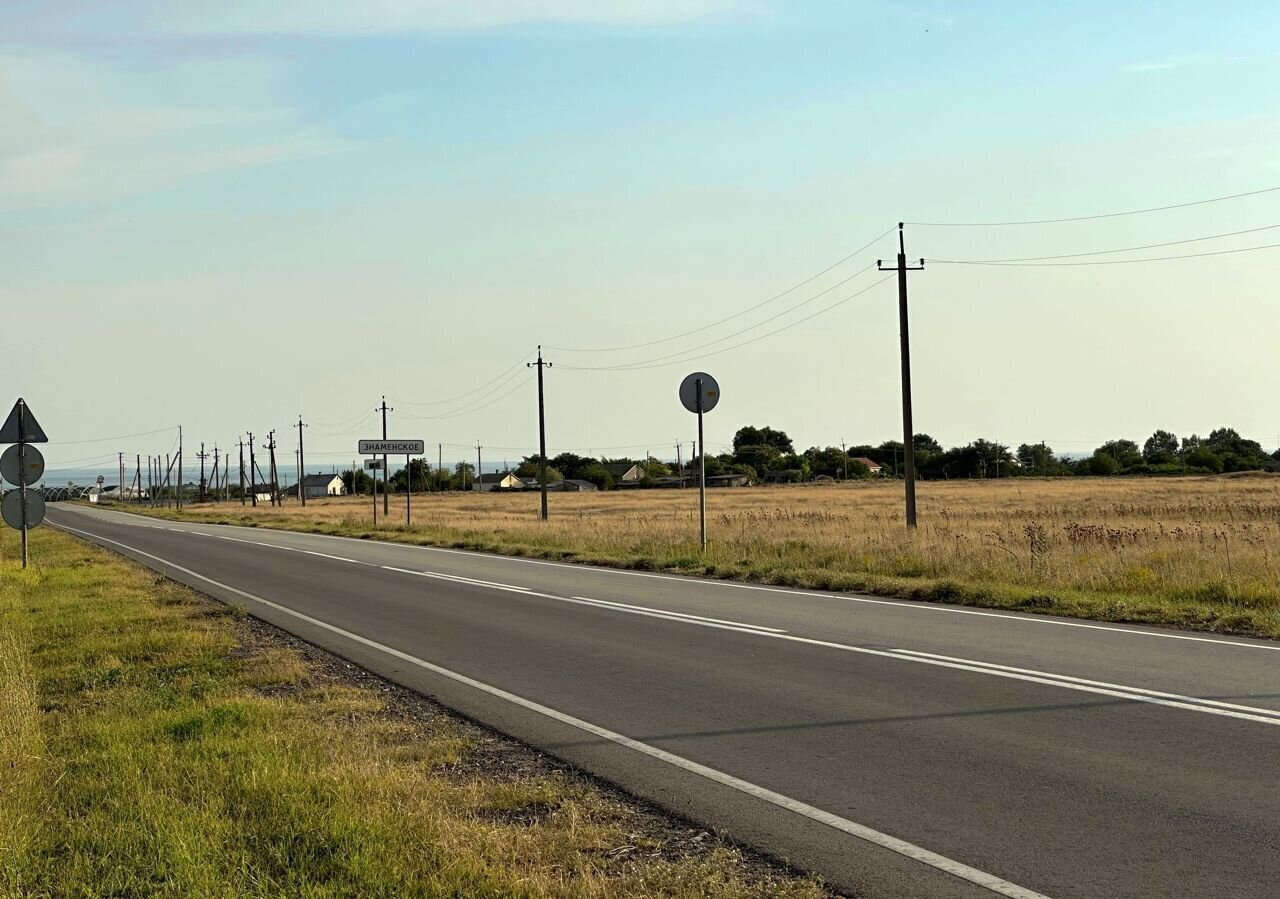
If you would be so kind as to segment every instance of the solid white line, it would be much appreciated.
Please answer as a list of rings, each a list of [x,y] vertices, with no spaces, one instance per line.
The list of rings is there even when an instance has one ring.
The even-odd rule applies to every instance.
[[[1011,899],[1050,899],[1044,895],[897,838],[825,811],[792,798],[666,751],[437,665],[295,610],[223,583],[121,542],[62,525],[62,529],[123,548],[214,586],[439,675],[569,726],[681,769],[919,862]]]
[[[1159,638],[1194,642],[1229,647],[1275,651],[1280,652],[1280,646],[1261,642],[1249,642],[1188,634],[1148,630],[1097,623],[1064,620],[1050,616],[956,608],[951,606],[920,601],[881,599],[864,596],[784,588],[686,576],[661,574],[576,563],[565,563],[476,551],[376,540],[271,528],[256,528],[234,525],[200,525],[206,527],[250,530],[262,535],[264,531],[297,537],[350,541],[359,543],[416,550],[530,565],[549,566],[586,574],[604,574],[674,581],[693,586],[707,586],[757,591],[866,604],[888,606],[908,612],[930,612],[985,617],[1014,623],[1059,626],[1102,631],[1119,635]],[[124,515],[134,515],[138,513],[114,513]]]
[[[692,623],[697,622],[708,622],[727,625],[769,633],[787,633],[783,629],[730,620],[721,619],[679,612],[605,600],[589,597],[576,596],[572,598],[609,608],[614,608],[620,611],[639,611],[658,614],[684,620],[688,620]]]

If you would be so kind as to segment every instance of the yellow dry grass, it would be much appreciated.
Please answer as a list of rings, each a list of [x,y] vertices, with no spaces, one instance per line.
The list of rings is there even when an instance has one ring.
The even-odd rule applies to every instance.
[[[391,496],[391,516],[373,529],[370,498],[340,498],[255,508],[236,503],[186,507],[182,517],[416,542],[629,567],[669,569],[718,577],[1006,607],[1280,637],[1280,476],[1254,474],[1221,477],[1032,479],[926,482],[919,485],[920,528],[910,535],[903,525],[901,482],[883,481],[708,491],[710,549],[704,558],[697,550],[697,490],[650,490],[552,494],[550,521],[537,520],[537,494],[422,494],[413,496],[413,527],[405,527],[404,496]]]

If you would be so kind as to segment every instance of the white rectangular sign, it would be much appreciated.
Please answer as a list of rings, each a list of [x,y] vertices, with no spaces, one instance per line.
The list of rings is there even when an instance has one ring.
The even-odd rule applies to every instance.
[[[395,439],[382,440],[378,439],[368,439],[358,441],[358,452],[362,454],[417,455],[425,454],[425,442],[420,439],[415,440]]]

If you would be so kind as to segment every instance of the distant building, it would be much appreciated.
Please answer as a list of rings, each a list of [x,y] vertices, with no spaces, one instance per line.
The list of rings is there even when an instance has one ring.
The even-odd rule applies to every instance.
[[[747,475],[739,473],[731,473],[733,474],[711,475],[706,476],[706,487],[745,487],[750,485],[750,479]],[[697,486],[697,477],[691,480],[693,486]]]
[[[479,492],[488,492],[510,490],[521,490],[526,488],[525,482],[508,470],[507,472],[483,473],[476,478],[472,485],[472,490]]]
[[[637,484],[645,477],[646,473],[638,464],[622,463],[611,463],[603,465],[613,478],[615,486],[628,486]]]
[[[851,461],[857,462],[866,466],[874,476],[882,473],[882,466],[873,460],[866,457],[854,457]]]
[[[302,480],[303,493],[308,498],[320,498],[328,496],[341,496],[346,494],[345,486],[341,477],[335,474],[318,474],[314,475],[305,475]]]
[[[565,479],[562,483],[562,489],[567,492],[590,492],[599,490],[597,485],[590,481],[579,479]]]
[[[273,495],[273,486],[270,484],[254,484],[249,489],[250,494],[255,498],[257,502],[263,502],[267,503],[271,502]]]

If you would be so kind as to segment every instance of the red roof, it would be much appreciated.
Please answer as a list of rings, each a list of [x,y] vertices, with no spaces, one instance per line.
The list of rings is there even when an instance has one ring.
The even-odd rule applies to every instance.
[[[861,463],[872,471],[879,470],[883,467],[873,460],[866,457],[855,457],[851,460],[853,461]]]

